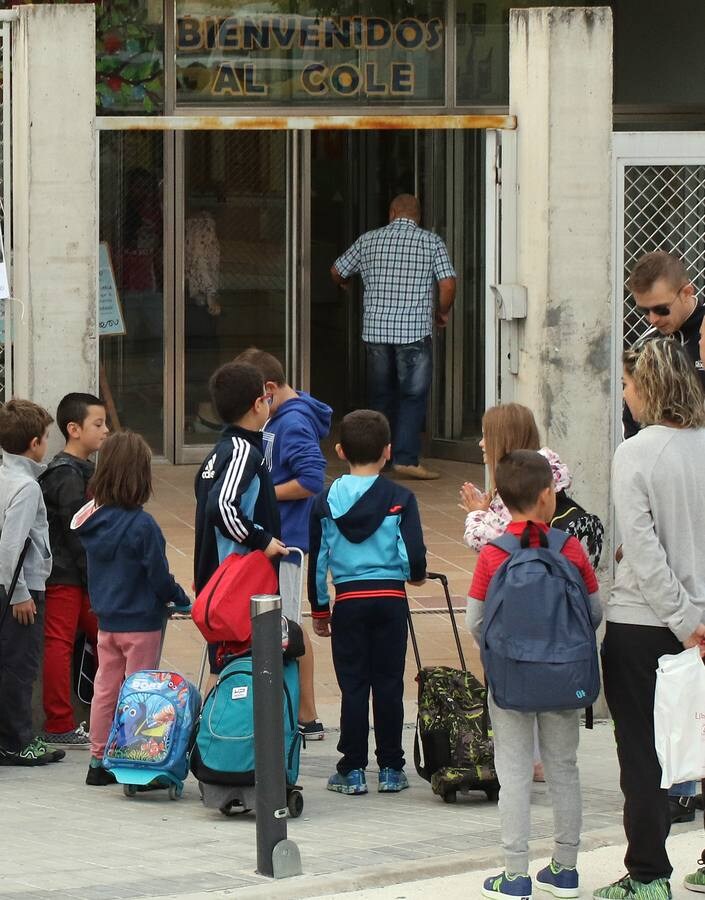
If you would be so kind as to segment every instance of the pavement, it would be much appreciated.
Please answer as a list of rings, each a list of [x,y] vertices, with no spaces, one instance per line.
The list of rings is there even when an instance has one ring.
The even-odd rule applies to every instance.
[[[325,782],[335,767],[337,734],[331,730],[323,742],[309,743],[301,758],[301,780],[305,802],[302,817],[288,821],[288,837],[299,846],[304,876],[273,882],[256,874],[255,815],[228,817],[202,806],[194,779],[188,778],[182,799],[173,802],[161,791],[126,799],[120,786],[88,787],[83,782],[88,761],[88,751],[72,750],[63,762],[38,769],[0,768],[0,897],[5,900],[103,900],[126,898],[209,898],[237,894],[238,898],[330,896],[353,890],[369,892],[382,886],[483,870],[500,863],[498,810],[480,794],[461,796],[455,805],[444,804],[408,765],[411,789],[398,795],[377,794],[374,763],[369,770],[370,794],[360,797],[346,797],[325,791]],[[616,844],[613,864],[599,874],[603,881],[622,875],[621,798],[611,724],[598,721],[593,731],[581,731],[580,761],[584,803],[584,849]],[[533,856],[543,861],[550,852],[551,810],[547,785],[533,785]],[[702,823],[697,823],[694,842],[682,866],[692,869],[702,847]],[[465,875],[465,896],[478,897],[478,875]],[[407,727],[403,736],[409,760],[414,729]]]
[[[350,896],[413,897],[445,893],[479,898],[480,871],[500,865],[498,808],[481,794],[460,795],[457,804],[444,804],[415,773],[411,762],[416,705],[415,664],[410,650],[405,685],[406,725],[404,735],[411,789],[398,795],[377,794],[374,761],[367,772],[372,792],[364,797],[346,797],[325,791],[325,782],[335,767],[339,697],[332,668],[329,641],[315,636],[317,709],[328,730],[326,740],[308,744],[301,757],[301,776],[305,805],[302,817],[288,821],[288,835],[301,851],[303,876],[274,882],[257,874],[254,814],[229,818],[202,806],[195,781],[189,777],[182,799],[173,802],[161,791],[126,799],[119,786],[87,787],[84,783],[89,753],[72,749],[63,762],[40,769],[0,768],[0,900],[118,900],[137,897],[153,900],[207,900],[224,896],[286,898]],[[595,873],[598,885],[622,875],[621,797],[611,723],[597,721],[594,730],[581,733],[580,762],[584,802],[583,849],[585,882]],[[460,618],[476,557],[462,543],[463,513],[456,507],[458,485],[464,480],[479,480],[479,468],[439,461],[440,481],[412,485],[419,501],[431,568],[448,573],[454,607]],[[193,545],[193,467],[158,466],[154,468],[157,494],[150,508],[164,529],[170,563],[183,586],[190,586]],[[410,604],[424,664],[458,664],[443,596],[436,581],[410,591]],[[204,645],[190,620],[170,623],[161,664],[195,679]],[[550,854],[552,819],[547,785],[533,785],[533,858],[543,861]],[[680,876],[693,868],[702,848],[702,822],[674,830]],[[469,668],[479,673],[478,652],[461,626],[462,646]]]

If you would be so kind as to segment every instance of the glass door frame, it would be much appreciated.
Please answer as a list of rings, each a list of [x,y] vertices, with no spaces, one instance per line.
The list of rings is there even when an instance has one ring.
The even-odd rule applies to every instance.
[[[126,130],[154,130],[164,132],[163,214],[164,220],[164,405],[163,417],[164,456],[159,458],[178,463],[200,463],[209,445],[184,445],[182,439],[184,424],[184,380],[183,365],[184,331],[183,230],[185,199],[184,131],[253,129],[262,130],[285,130],[287,134],[287,240],[286,371],[305,390],[310,384],[310,326],[311,320],[310,261],[310,186],[311,182],[310,131],[316,129],[358,130],[401,129],[451,131],[478,128],[490,132],[516,129],[516,117],[509,115],[387,113],[376,115],[213,115],[211,111],[203,111],[203,116],[194,110],[192,114],[168,116],[100,116],[95,119],[97,131]],[[486,345],[495,346],[495,320],[493,315],[486,318]],[[488,397],[495,387],[493,379],[487,386]]]

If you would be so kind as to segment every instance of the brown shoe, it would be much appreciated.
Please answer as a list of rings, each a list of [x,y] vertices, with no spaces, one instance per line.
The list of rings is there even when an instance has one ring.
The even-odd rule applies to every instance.
[[[440,473],[436,471],[430,470],[421,465],[405,465],[393,464],[393,471],[399,476],[403,478],[408,478],[420,480],[434,480],[440,478]]]

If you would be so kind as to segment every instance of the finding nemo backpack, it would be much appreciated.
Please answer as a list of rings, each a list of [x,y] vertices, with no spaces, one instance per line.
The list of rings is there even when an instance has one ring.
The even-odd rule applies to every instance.
[[[493,576],[487,592],[481,638],[481,659],[493,699],[499,708],[528,712],[555,711],[590,707],[598,697],[600,686],[596,641],[590,613],[588,594],[580,572],[561,552],[570,535],[551,527],[547,532],[537,528],[540,544],[537,548],[529,546],[532,523],[528,523],[520,539],[508,532],[490,543],[510,554]],[[591,727],[590,710],[587,716],[587,725]]]

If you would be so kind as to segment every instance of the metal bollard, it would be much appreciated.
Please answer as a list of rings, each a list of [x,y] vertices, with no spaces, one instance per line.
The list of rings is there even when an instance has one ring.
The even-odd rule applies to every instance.
[[[253,595],[251,600],[255,755],[257,870],[262,875],[278,878],[301,874],[301,861],[297,844],[287,839],[287,806],[284,755],[282,636],[281,629],[281,598],[277,595]]]

